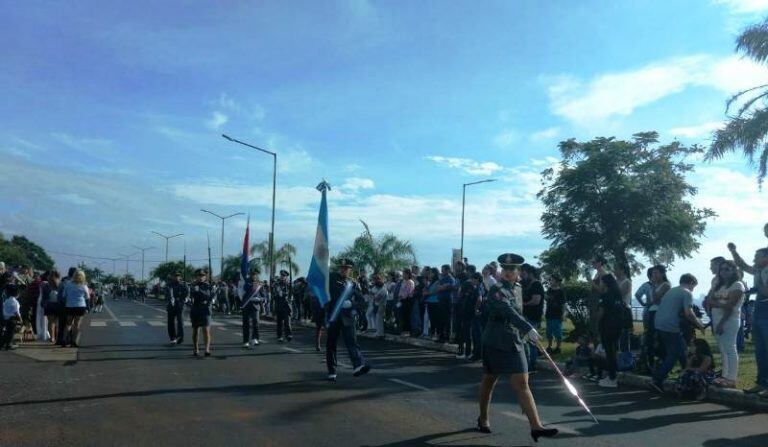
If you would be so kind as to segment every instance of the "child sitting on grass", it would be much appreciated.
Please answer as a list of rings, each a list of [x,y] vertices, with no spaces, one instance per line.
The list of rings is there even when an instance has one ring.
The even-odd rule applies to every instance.
[[[603,373],[607,368],[607,362],[605,350],[602,344],[598,344],[590,358],[589,365],[589,374],[583,377],[585,379],[594,382],[599,382],[603,377]]]
[[[706,396],[708,386],[711,384],[715,377],[714,370],[714,361],[711,349],[706,340],[698,338],[692,341],[687,358],[686,369],[682,371],[676,386],[676,391],[680,397],[686,399],[703,400]]]
[[[574,377],[583,374],[584,370],[589,367],[592,354],[592,350],[589,346],[589,341],[587,337],[582,335],[583,336],[578,337],[577,343],[578,343],[573,356],[566,362],[565,375],[570,377]]]

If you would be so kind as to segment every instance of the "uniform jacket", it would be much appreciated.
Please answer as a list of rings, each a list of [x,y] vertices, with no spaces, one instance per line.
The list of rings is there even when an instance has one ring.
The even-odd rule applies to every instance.
[[[267,298],[267,291],[262,282],[254,283],[250,280],[245,283],[243,290],[243,301],[242,308],[244,309],[249,306],[260,306]]]
[[[329,283],[330,300],[326,306],[326,315],[329,317],[336,304],[346,287],[346,283],[349,281],[354,283],[350,278],[344,279],[337,273],[332,273],[329,278],[330,284]],[[353,307],[347,308],[342,308],[338,320],[345,326],[354,326],[355,323],[353,311]],[[350,296],[349,299],[354,302],[354,296]]]
[[[165,288],[165,295],[168,302],[168,307],[177,308],[182,308],[187,299],[189,298],[190,292],[189,286],[183,282],[178,282],[170,281]]]
[[[486,307],[487,323],[482,338],[483,347],[506,351],[522,352],[523,346],[521,333],[525,334],[531,330],[532,326],[521,314],[515,305],[514,285],[503,280],[501,282],[493,286],[489,292]]]
[[[291,314],[292,312],[292,301],[290,291],[290,287],[288,283],[281,280],[277,280],[273,288],[273,305],[276,312]]]
[[[214,293],[211,285],[205,281],[200,283],[196,282],[190,286],[190,295],[192,302],[191,311],[211,315],[211,307],[214,301]]]

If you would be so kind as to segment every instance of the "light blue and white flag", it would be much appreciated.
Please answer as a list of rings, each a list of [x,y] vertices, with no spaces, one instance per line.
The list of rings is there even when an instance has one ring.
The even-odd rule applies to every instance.
[[[330,297],[329,288],[329,269],[330,265],[329,254],[328,217],[326,193],[331,189],[329,184],[324,180],[316,187],[322,194],[318,220],[318,223],[313,255],[307,277],[308,285],[313,294],[318,300],[321,306],[325,306],[329,301]]]

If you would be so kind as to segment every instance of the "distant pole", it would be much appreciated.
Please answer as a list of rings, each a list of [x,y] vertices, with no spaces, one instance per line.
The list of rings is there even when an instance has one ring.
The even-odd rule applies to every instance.
[[[220,276],[224,277],[223,276],[224,262],[224,224],[226,219],[240,215],[244,215],[244,213],[236,213],[226,216],[221,216],[215,213],[205,209],[201,209],[201,211],[212,215],[220,219],[221,219],[221,243],[220,247],[221,251],[220,270]],[[211,270],[210,274],[212,275],[213,273]]]
[[[176,237],[182,236],[185,234],[181,233],[177,234],[168,236],[155,231],[150,232],[154,234],[165,239],[165,262],[168,262],[168,258],[169,240]]]
[[[465,209],[466,187],[469,186],[484,183],[494,182],[497,179],[485,179],[487,180],[475,181],[477,182],[464,183],[462,186],[462,202],[461,225],[461,231],[460,254],[460,261],[463,261],[464,257],[463,249],[464,247],[464,239],[465,217]]]
[[[258,147],[233,138],[223,133],[222,137],[230,141],[262,152],[273,156],[273,178],[272,199],[271,222],[271,230],[269,236],[269,256],[270,278],[270,285],[275,274],[274,249],[275,216],[276,190],[276,180],[277,158],[277,153]]]
[[[144,280],[144,276],[145,258],[145,251],[155,248],[153,247],[148,247],[144,248],[134,245],[131,246],[136,249],[140,250],[142,256],[141,273],[141,279],[142,283]]]

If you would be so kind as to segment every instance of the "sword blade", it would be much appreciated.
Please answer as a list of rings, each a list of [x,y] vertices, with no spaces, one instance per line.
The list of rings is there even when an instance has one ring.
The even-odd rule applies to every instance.
[[[542,351],[549,362],[553,368],[559,375],[568,391],[574,396],[587,413],[591,416],[595,423],[600,423],[591,411],[585,402],[580,396],[576,388],[565,376],[546,350],[538,343],[535,345]]]

